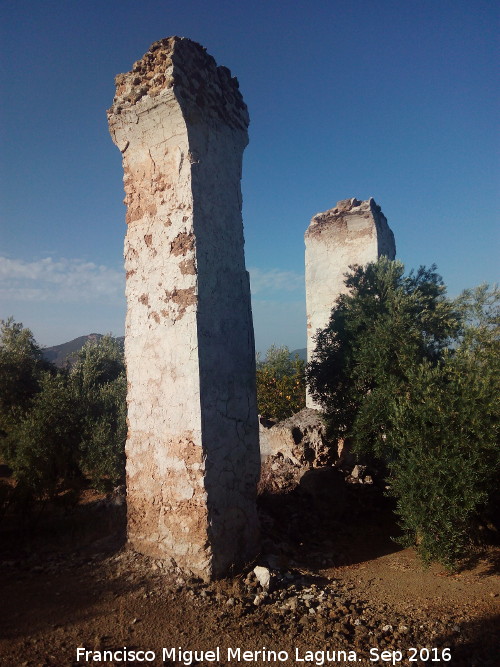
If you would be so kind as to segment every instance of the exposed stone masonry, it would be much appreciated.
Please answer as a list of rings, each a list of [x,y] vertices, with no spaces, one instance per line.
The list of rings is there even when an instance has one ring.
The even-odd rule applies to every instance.
[[[396,250],[394,236],[381,209],[372,198],[362,202],[352,198],[338,202],[335,208],[314,216],[305,234],[306,253],[305,258],[307,327],[307,359],[311,360],[315,345],[314,338],[318,329],[322,329],[328,324],[332,308],[337,297],[346,290],[344,283],[346,273],[351,265],[363,265],[376,260],[383,255],[394,260]],[[308,393],[305,405],[310,408],[319,408]]]
[[[225,67],[218,67],[202,46],[184,38],[173,37],[155,42],[130,72],[116,76],[116,96],[108,114],[111,136],[123,155],[127,231],[125,246],[127,311],[125,345],[128,381],[127,496],[129,541],[136,550],[156,558],[171,559],[180,567],[206,579],[223,575],[253,558],[258,548],[258,528],[255,499],[259,468],[258,426],[255,387],[255,358],[248,275],[244,263],[240,181],[243,150],[248,143],[248,114],[236,81]]]

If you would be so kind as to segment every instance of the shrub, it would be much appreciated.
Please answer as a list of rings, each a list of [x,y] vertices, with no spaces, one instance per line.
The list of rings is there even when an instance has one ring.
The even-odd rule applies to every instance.
[[[9,463],[16,455],[16,439],[15,432],[20,422],[29,410],[35,397],[40,392],[42,379],[47,371],[55,375],[56,369],[43,359],[41,348],[37,344],[31,331],[11,318],[0,321],[0,455]]]
[[[458,356],[449,356],[435,368],[424,362],[411,375],[407,394],[396,398],[392,407],[394,411],[393,424],[387,435],[387,450],[390,454],[390,492],[397,500],[397,509],[405,536],[402,541],[406,544],[416,543],[417,549],[425,562],[436,560],[451,568],[468,553],[478,520],[486,508],[498,482],[499,462],[498,435],[497,427],[499,414],[498,403],[498,362],[495,375],[492,368],[487,374],[475,362],[464,363]]]
[[[81,478],[79,466],[79,445],[82,423],[82,414],[72,392],[67,378],[61,374],[54,376],[46,372],[41,379],[40,390],[33,399],[31,408],[17,424],[13,430],[16,445],[14,454],[9,461],[19,484],[37,498],[53,498],[60,492],[74,486],[77,479]]]
[[[292,358],[286,346],[279,347],[273,346],[267,352],[265,361],[257,363],[257,394],[259,414],[266,418],[280,421],[301,410],[305,405],[305,395],[304,362],[296,355]]]
[[[126,416],[126,377],[122,345],[110,336],[105,336],[97,342],[89,341],[78,354],[77,361],[69,374],[75,396],[82,410],[82,426],[80,436],[80,466],[96,488],[105,489],[114,486],[123,479],[125,464]]]
[[[437,560],[450,567],[466,554],[473,534],[473,525],[490,500],[499,469],[498,422],[499,369],[498,330],[498,292],[482,287],[466,293],[454,301],[447,298],[444,284],[433,267],[405,275],[403,264],[383,259],[364,268],[354,267],[346,282],[349,292],[337,300],[328,326],[316,336],[317,348],[307,371],[312,396],[324,406],[330,433],[349,442],[357,452],[378,458],[387,467],[390,492],[396,499],[405,543],[415,543],[424,560]]]
[[[46,499],[53,499],[61,492],[68,489],[78,490],[85,475],[95,488],[108,488],[120,482],[124,475],[126,424],[126,380],[122,346],[108,335],[99,341],[88,343],[78,354],[76,362],[69,371],[60,371],[43,361],[41,352],[29,330],[9,320],[2,324],[0,343],[0,453],[13,470],[17,482],[16,497]]]
[[[39,384],[41,376],[44,370],[53,369],[52,365],[44,360],[41,349],[37,344],[31,331],[20,323],[16,323],[12,317],[7,320],[0,320],[0,413],[4,415],[14,408],[26,408],[33,397],[39,390]]]
[[[324,408],[332,436],[347,440],[358,449],[377,453],[380,446],[385,452],[385,439],[391,418],[391,398],[406,391],[409,371],[425,359],[434,365],[456,335],[459,328],[459,319],[453,303],[447,298],[442,280],[433,267],[429,269],[423,267],[405,277],[403,263],[382,258],[364,267],[354,267],[345,282],[349,292],[340,296],[334,306],[328,326],[317,334],[315,352],[307,370],[307,379],[312,396]]]

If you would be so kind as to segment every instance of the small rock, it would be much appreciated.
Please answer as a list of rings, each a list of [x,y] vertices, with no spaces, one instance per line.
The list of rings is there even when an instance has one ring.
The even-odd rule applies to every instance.
[[[256,566],[253,571],[259,583],[265,591],[269,590],[271,578],[271,574],[269,569],[265,567],[261,566]]]

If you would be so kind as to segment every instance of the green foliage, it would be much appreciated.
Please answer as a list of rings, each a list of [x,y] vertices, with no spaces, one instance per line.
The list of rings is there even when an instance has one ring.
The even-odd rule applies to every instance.
[[[445,288],[434,267],[421,269],[405,277],[402,263],[382,258],[377,262],[369,264],[364,268],[356,266],[346,280],[349,292],[338,297],[328,327],[317,334],[314,358],[308,367],[307,376],[310,390],[315,400],[324,407],[332,435],[348,439],[359,449],[378,452],[378,446],[384,448],[385,436],[391,420],[388,399],[406,390],[409,369],[425,360],[436,363],[459,329],[459,319],[454,306],[445,296]]]
[[[257,361],[257,394],[259,414],[265,418],[283,420],[305,407],[305,395],[304,362],[296,355],[292,359],[288,347],[284,346],[278,347],[273,345],[267,352],[265,361]]]
[[[500,325],[500,291],[497,286],[490,288],[486,283],[475,288],[466,290],[455,300],[455,306],[460,314],[461,324],[458,353],[462,356],[473,356],[476,361],[482,360],[489,364],[491,358],[498,360],[499,340],[498,334]]]
[[[123,346],[108,334],[97,341],[89,340],[77,354],[77,359],[71,370],[71,375],[77,387],[84,393],[94,388],[114,381],[122,375],[125,371],[123,351]]]
[[[464,359],[461,354],[446,355],[442,362],[434,367],[427,363],[420,364],[411,375],[407,394],[396,398],[392,406],[394,411],[393,424],[387,435],[387,451],[391,452],[390,473],[391,492],[397,499],[398,511],[405,534],[404,544],[416,541],[418,550],[425,561],[438,560],[450,568],[467,553],[479,517],[486,508],[498,481],[500,460],[498,444],[499,394],[499,381],[498,354],[487,369],[470,358]]]
[[[67,378],[62,374],[54,376],[46,372],[41,379],[40,390],[33,399],[31,408],[17,424],[14,430],[16,445],[14,455],[9,460],[19,484],[38,498],[53,498],[60,492],[73,486],[76,479],[80,477],[78,444],[81,430],[81,410],[75,409],[77,405]]]
[[[40,391],[42,378],[45,372],[49,370],[55,374],[55,368],[50,364],[44,361],[41,350],[29,329],[11,319],[0,321],[0,453],[8,459],[15,454],[16,441],[14,431],[25,414],[29,409],[36,394]]]
[[[390,493],[395,497],[406,543],[415,542],[424,560],[438,560],[450,567],[466,553],[474,522],[490,498],[499,469],[498,424],[498,293],[483,287],[467,292],[454,302],[446,297],[444,285],[433,267],[405,275],[403,264],[383,259],[364,268],[355,267],[345,282],[350,291],[337,300],[328,327],[317,335],[316,353],[306,372],[313,397],[323,405],[331,434],[349,441],[356,451],[381,459],[389,471]]]
[[[0,455],[11,467],[17,480],[18,496],[46,499],[55,498],[61,491],[79,488],[84,476],[88,477],[95,488],[105,488],[117,484],[124,476],[124,449],[126,434],[126,381],[122,346],[108,335],[97,342],[90,342],[81,350],[73,367],[68,371],[60,371],[43,361],[41,351],[29,330],[9,320],[2,324],[0,343]]]
[[[106,488],[117,484],[124,475],[125,456],[124,451],[126,435],[126,378],[122,346],[110,336],[105,336],[97,342],[88,342],[79,353],[77,361],[69,375],[78,403],[82,408],[82,424],[80,448],[82,469],[97,488]]]
[[[39,391],[39,383],[42,372],[50,367],[43,359],[41,350],[29,329],[9,318],[7,321],[0,320],[0,419],[6,418],[14,411],[26,408],[35,394]]]

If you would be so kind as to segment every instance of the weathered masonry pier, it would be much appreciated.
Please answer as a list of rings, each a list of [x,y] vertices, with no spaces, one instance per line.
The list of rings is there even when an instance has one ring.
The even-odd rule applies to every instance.
[[[396,251],[394,236],[380,208],[372,198],[362,202],[353,198],[338,202],[335,208],[314,216],[305,234],[305,268],[306,290],[307,332],[307,357],[309,362],[315,349],[314,337],[318,329],[324,329],[329,321],[332,308],[337,297],[346,290],[344,281],[350,265],[365,265],[376,260],[383,255],[394,260]],[[318,408],[308,393],[306,401],[307,407]]]
[[[174,562],[181,568],[207,579],[223,575],[253,558],[258,550],[258,525],[255,502],[260,463],[255,383],[255,355],[248,275],[244,264],[241,186],[242,155],[247,142],[248,114],[236,81],[226,67],[218,67],[202,46],[187,39],[174,37],[155,42],[130,72],[116,76],[116,96],[108,114],[110,132],[123,157],[127,230],[125,248],[127,311],[125,345],[128,381],[127,496],[129,541],[138,552]]]

